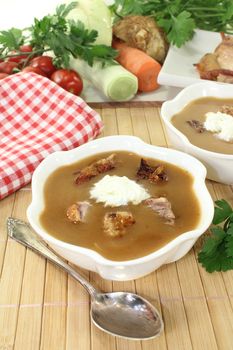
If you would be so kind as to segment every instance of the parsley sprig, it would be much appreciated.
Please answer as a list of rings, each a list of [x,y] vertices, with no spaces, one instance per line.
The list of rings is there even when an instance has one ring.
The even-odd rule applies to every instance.
[[[202,265],[208,272],[221,271],[225,271],[233,269],[233,209],[226,201],[222,199],[215,202],[215,211],[213,221],[214,226],[210,229],[212,235],[207,238],[206,239],[201,250],[198,255],[198,260]],[[221,226],[218,224],[222,224]]]
[[[193,37],[195,27],[196,28],[212,31],[223,32],[233,34],[233,4],[232,0],[167,0],[115,0],[115,3],[110,7],[115,15],[115,19],[130,15],[142,15],[154,17],[158,24],[165,32],[170,43],[180,47]]]
[[[55,65],[61,67],[69,68],[70,57],[79,58],[84,59],[88,64],[92,66],[95,59],[100,60],[104,66],[107,63],[114,63],[113,59],[117,56],[117,51],[111,47],[104,45],[96,45],[95,43],[98,33],[96,30],[88,30],[81,21],[75,21],[67,18],[67,17],[71,10],[77,6],[77,2],[72,2],[68,5],[62,4],[57,7],[54,14],[45,16],[41,19],[34,19],[34,23],[28,28],[21,30],[16,28],[12,28],[7,31],[0,31],[0,58],[5,59],[10,55],[11,50],[18,50],[21,45],[27,43],[33,46],[33,54],[43,54],[44,52],[53,51],[55,56],[54,61]]]

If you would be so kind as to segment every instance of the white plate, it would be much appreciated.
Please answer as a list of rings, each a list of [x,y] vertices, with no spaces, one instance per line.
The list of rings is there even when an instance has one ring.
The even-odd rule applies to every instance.
[[[193,64],[198,63],[204,54],[213,52],[217,46],[217,45],[221,43],[221,38],[220,33],[212,32],[201,30],[196,30],[193,39],[185,45],[180,48],[175,47],[171,46],[169,50],[165,61],[158,77],[159,84],[180,87],[185,87],[201,80],[197,71]]]
[[[148,93],[142,93],[138,94],[131,100],[128,102],[134,101],[141,102],[145,101],[149,102],[154,101],[164,101],[172,99],[176,96],[181,89],[176,87],[161,86],[160,88],[155,91]],[[95,88],[89,83],[85,82],[83,92],[81,96],[87,103],[100,102],[115,102],[106,98],[100,91]]]

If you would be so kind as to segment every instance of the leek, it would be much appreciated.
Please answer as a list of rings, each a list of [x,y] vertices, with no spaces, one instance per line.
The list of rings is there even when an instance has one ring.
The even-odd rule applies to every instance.
[[[95,61],[92,67],[88,65],[85,61],[79,59],[71,58],[70,61],[70,68],[78,72],[82,78],[88,80],[109,99],[115,101],[128,101],[134,97],[138,90],[138,79],[134,75],[118,64],[113,65],[109,65],[102,67],[102,62]]]

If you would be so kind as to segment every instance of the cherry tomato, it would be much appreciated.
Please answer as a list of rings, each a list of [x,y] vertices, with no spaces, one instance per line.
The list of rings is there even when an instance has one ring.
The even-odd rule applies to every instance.
[[[11,54],[13,55],[18,54],[25,52],[27,53],[32,52],[33,49],[31,45],[23,45],[21,46],[20,46],[18,51],[15,50],[10,53]],[[7,59],[9,62],[13,62],[20,63],[25,60],[27,59],[28,55],[23,55],[23,54],[21,55],[10,57]]]
[[[10,75],[6,73],[5,73],[0,73],[0,80],[5,78],[6,77]]]
[[[33,67],[37,67],[41,69],[46,75],[48,77],[50,77],[52,74],[56,69],[56,68],[53,64],[53,58],[49,56],[40,56],[33,58],[29,64],[29,65]]]
[[[53,81],[66,90],[76,95],[80,95],[82,91],[83,87],[83,83],[81,78],[78,73],[72,70],[63,69],[59,69],[52,74],[51,79]]]
[[[33,47],[30,45],[23,45],[19,47],[19,51],[22,52],[32,52],[33,51]]]
[[[5,62],[0,62],[0,72],[8,74],[12,74],[14,69],[18,67],[18,64],[16,62],[12,62],[4,61]]]
[[[26,72],[32,72],[43,76],[47,76],[46,75],[39,67],[34,67],[28,66],[24,68],[23,67],[22,72],[28,73]]]

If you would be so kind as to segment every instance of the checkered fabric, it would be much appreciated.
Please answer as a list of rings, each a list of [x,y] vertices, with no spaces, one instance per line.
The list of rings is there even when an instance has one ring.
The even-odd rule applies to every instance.
[[[10,76],[0,81],[0,199],[1,199],[29,183],[33,172],[42,160],[49,154],[56,151],[72,149],[96,137],[100,132],[103,126],[100,116],[85,103],[82,99],[67,92],[53,82],[46,78],[32,73],[19,73]]]

